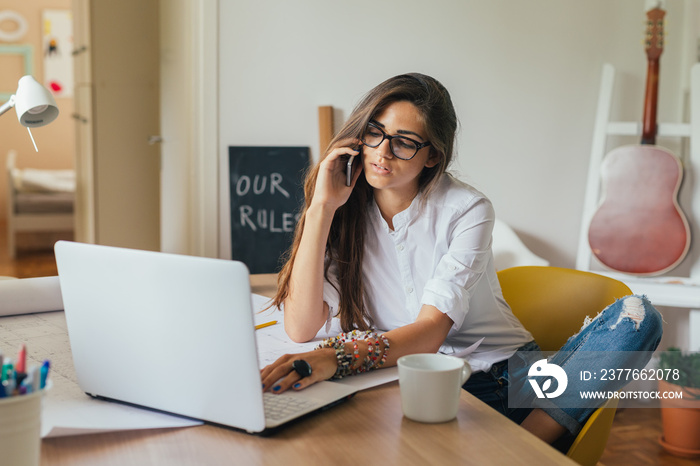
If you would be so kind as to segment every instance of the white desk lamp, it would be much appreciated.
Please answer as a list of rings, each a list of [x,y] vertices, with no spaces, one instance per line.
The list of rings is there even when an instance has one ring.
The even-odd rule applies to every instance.
[[[20,78],[16,93],[10,97],[8,101],[0,107],[0,116],[14,107],[20,124],[27,127],[36,151],[38,151],[30,130],[31,127],[38,127],[46,125],[50,123],[57,118],[59,112],[54,98],[50,92],[30,75],[27,75]],[[0,279],[7,279],[15,277],[0,277]]]
[[[19,81],[17,91],[5,104],[0,107],[0,116],[9,110],[14,107],[16,111],[19,122],[28,129],[32,142],[34,143],[30,128],[43,126],[48,124],[57,118],[59,111],[53,96],[46,88],[39,83],[30,75],[25,75]]]

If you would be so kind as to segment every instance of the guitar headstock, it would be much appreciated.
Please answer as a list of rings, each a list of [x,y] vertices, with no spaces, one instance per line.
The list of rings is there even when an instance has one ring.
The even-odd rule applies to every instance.
[[[665,11],[658,7],[647,11],[647,24],[645,42],[645,48],[648,60],[650,60],[659,58],[663,50],[664,38],[664,21]]]

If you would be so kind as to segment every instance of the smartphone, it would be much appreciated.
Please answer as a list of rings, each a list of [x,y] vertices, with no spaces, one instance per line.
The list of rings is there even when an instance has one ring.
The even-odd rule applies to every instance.
[[[358,155],[347,155],[348,158],[346,164],[346,186],[350,187],[352,183],[353,173],[353,164],[354,160]],[[361,145],[353,149],[360,153],[362,145]]]
[[[356,156],[354,155],[350,155],[347,162],[346,167],[346,186],[351,186],[352,182],[353,173],[352,170],[353,163]]]

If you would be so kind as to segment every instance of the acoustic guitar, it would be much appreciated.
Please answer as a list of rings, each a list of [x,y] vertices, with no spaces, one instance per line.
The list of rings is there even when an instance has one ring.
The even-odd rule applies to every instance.
[[[656,8],[647,12],[647,28],[645,46],[648,63],[642,130],[641,144],[619,147],[610,152],[604,159],[601,173],[603,194],[601,204],[591,220],[588,238],[593,254],[604,266],[615,271],[638,275],[659,275],[676,267],[687,254],[690,244],[690,232],[687,220],[679,206],[677,199],[682,180],[683,170],[680,160],[668,150],[656,145],[659,59],[663,50],[663,21],[665,13],[661,8]]]

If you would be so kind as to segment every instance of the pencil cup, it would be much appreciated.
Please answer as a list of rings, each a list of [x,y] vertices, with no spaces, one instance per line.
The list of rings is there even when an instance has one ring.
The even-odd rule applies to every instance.
[[[9,465],[26,466],[38,466],[40,462],[40,447],[41,403],[43,390],[39,390],[28,395],[14,396],[0,399],[0,463]]]
[[[414,354],[400,357],[397,362],[403,415],[411,420],[428,423],[437,423],[450,421],[456,417],[458,411],[461,388],[473,371],[467,361],[451,356],[440,354]]]

